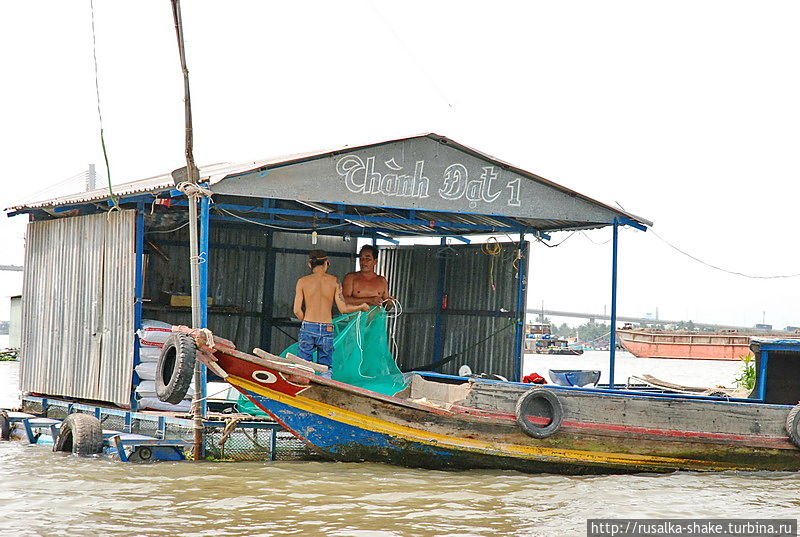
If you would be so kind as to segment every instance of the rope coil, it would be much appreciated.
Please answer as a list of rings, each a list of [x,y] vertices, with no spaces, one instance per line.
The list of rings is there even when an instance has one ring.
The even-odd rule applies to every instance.
[[[207,255],[209,255],[205,252],[200,252],[199,255],[195,256],[190,256],[189,261],[190,259],[190,263],[200,265],[198,264],[206,263],[207,261]]]
[[[188,197],[200,195],[201,196],[205,196],[211,198],[213,194],[212,191],[196,183],[190,182],[180,182],[176,187],[176,189],[184,194]]]

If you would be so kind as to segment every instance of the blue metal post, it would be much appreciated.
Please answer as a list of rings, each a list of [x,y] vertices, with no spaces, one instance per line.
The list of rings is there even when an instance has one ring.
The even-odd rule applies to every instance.
[[[609,375],[609,388],[613,389],[615,381],[614,375],[615,371],[616,330],[616,308],[617,286],[618,247],[618,229],[619,223],[617,218],[615,218],[613,224],[612,270],[612,285],[611,308],[611,316],[610,320],[611,324],[610,333],[610,352]]]
[[[273,317],[276,262],[276,253],[273,247],[274,240],[273,231],[269,229],[266,233],[264,249],[264,273],[261,312],[261,325],[260,348],[268,351],[272,351],[272,336],[274,321]],[[263,208],[268,209],[275,207],[275,201],[271,199],[265,199],[263,202]]]
[[[200,319],[200,328],[208,328],[208,285],[209,250],[210,220],[209,216],[210,202],[208,196],[202,196],[200,202],[199,250],[199,255],[203,261],[199,264]],[[205,418],[207,411],[207,366],[201,364],[200,370],[202,382],[200,388],[201,406],[201,416]]]
[[[765,400],[766,394],[767,367],[768,359],[768,350],[761,350],[760,356],[758,376],[758,399],[762,401]]]
[[[157,431],[156,436],[160,439],[166,439],[166,420],[164,416],[159,416],[157,423]]]
[[[143,262],[144,258],[144,215],[145,205],[141,201],[137,206],[135,220],[135,273],[134,292],[135,296],[134,309],[134,331],[138,331],[142,326],[142,302],[143,298],[144,270]],[[130,408],[134,411],[138,411],[138,402],[135,391],[140,381],[139,374],[133,373],[130,400]],[[134,354],[133,361],[134,369],[140,362],[140,344],[138,336],[134,338]]]
[[[517,320],[515,330],[515,376],[514,381],[522,381],[522,372],[523,368],[522,359],[523,356],[522,349],[524,333],[525,313],[525,298],[526,278],[528,266],[528,244],[525,240],[524,233],[521,233],[519,247],[520,256],[517,263]]]
[[[444,309],[444,301],[446,280],[447,258],[443,256],[438,258],[438,276],[435,311],[436,311],[434,331],[434,362],[437,362],[443,358],[444,348],[444,328],[445,320],[443,311]],[[439,242],[443,246],[447,246],[446,237],[442,237]],[[441,371],[441,367],[435,367],[436,371]]]

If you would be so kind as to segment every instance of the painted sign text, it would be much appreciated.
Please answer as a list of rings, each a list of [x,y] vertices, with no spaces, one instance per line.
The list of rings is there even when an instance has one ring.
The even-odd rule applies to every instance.
[[[394,158],[383,163],[384,170],[376,169],[375,155],[364,159],[356,155],[346,155],[337,162],[337,172],[344,180],[345,187],[351,192],[356,193],[397,197],[428,198],[431,194],[431,180],[425,174],[425,160],[415,160],[413,171],[397,164]],[[453,163],[446,168],[437,184],[442,184],[438,189],[434,186],[433,193],[445,200],[454,201],[463,199],[469,202],[470,208],[475,208],[479,203],[490,204],[497,202],[512,206],[520,206],[521,177],[502,178],[502,171],[494,166],[483,166],[479,175],[470,176],[468,167],[460,163]]]

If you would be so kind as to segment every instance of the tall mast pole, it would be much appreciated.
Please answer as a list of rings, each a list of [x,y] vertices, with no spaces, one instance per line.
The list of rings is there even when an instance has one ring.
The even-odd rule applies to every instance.
[[[193,134],[189,78],[189,73],[186,61],[180,5],[180,0],[171,0],[174,19],[180,59],[184,82],[185,124],[185,148],[187,184],[183,190],[188,197],[189,215],[190,264],[192,309],[192,328],[201,328],[200,295],[200,284],[198,230],[198,212],[197,203],[200,192],[198,185],[199,173],[194,161],[193,152]],[[194,447],[193,460],[200,460],[203,442],[203,418],[200,398],[203,391],[201,366],[200,362],[195,362],[194,375],[194,384],[195,390],[192,408],[194,423]]]

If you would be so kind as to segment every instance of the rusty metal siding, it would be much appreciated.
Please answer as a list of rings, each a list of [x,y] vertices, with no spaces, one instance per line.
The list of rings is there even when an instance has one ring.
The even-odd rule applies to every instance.
[[[434,326],[440,304],[438,295],[439,265],[445,262],[445,293],[448,307],[442,316],[443,328],[443,358],[459,352],[459,356],[439,368],[442,373],[456,374],[461,364],[468,364],[475,373],[493,373],[512,379],[515,375],[515,335],[514,324],[519,315],[517,311],[517,275],[514,263],[516,256],[516,244],[502,243],[499,255],[488,256],[479,245],[427,246],[402,247],[382,249],[380,255],[379,270],[389,281],[390,293],[402,302],[404,312],[397,321],[394,337],[398,347],[397,361],[401,368],[406,370],[432,363],[435,355]]]
[[[27,233],[22,320],[22,355],[20,385],[23,391],[112,402],[122,404],[128,404],[133,360],[133,278],[135,259],[133,245],[135,211],[121,211],[112,213],[29,223]]]

